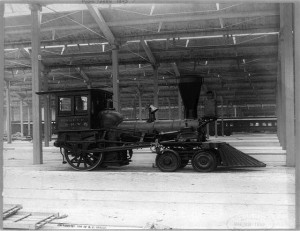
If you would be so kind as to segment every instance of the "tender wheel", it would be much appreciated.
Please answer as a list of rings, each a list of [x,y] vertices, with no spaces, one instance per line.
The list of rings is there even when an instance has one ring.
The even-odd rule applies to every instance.
[[[183,168],[186,167],[189,161],[190,160],[181,160],[181,163],[179,168]]]
[[[210,172],[216,169],[217,165],[216,157],[214,153],[213,152],[205,151],[196,152],[192,159],[192,165],[194,169],[195,170],[199,172]]]
[[[84,153],[80,151],[76,152],[78,153],[73,152],[69,149],[65,149],[64,155],[68,163],[73,169],[81,171],[88,171],[92,170],[102,163],[103,159],[103,154],[101,153],[91,153],[93,152]]]
[[[166,152],[165,150],[162,154],[158,154],[156,157],[156,164],[159,169],[164,172],[171,172],[175,171],[179,168],[181,163],[179,155],[176,152],[168,150]]]

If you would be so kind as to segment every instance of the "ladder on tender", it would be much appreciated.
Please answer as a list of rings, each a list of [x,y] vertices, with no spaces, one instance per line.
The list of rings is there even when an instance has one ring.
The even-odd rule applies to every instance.
[[[41,228],[44,225],[59,217],[59,213],[45,213],[33,212],[29,212],[19,211],[23,208],[22,207],[21,205],[3,205],[3,228],[6,229],[31,229],[33,230]]]

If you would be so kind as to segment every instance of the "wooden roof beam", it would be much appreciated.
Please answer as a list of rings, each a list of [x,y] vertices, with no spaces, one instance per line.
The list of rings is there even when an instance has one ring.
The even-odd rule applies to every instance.
[[[127,35],[123,35],[118,37],[117,39],[119,43],[124,43],[128,41],[137,40],[147,37],[147,40],[156,39],[167,39],[175,37],[187,37],[210,36],[218,35],[237,34],[244,34],[267,33],[278,33],[279,29],[275,27],[271,26],[271,27],[266,26],[265,28],[259,28],[239,29],[227,29],[229,28],[217,29],[212,31],[208,29],[207,31],[191,30],[183,32],[172,31],[170,32],[164,32],[147,34]],[[61,39],[56,41],[51,39],[41,41],[42,46],[62,45],[67,44],[94,43],[105,42],[107,40],[98,36],[96,37],[83,39],[79,38],[73,39]],[[22,41],[7,41],[5,44],[5,48],[15,48],[23,46],[26,47],[31,47],[31,40]],[[30,33],[30,29],[18,29],[20,30],[9,31],[5,31],[6,35],[17,35],[25,33]],[[55,29],[57,30],[75,30],[79,29],[79,26],[73,26],[60,26]],[[50,28],[44,28],[40,31],[44,32],[51,31]],[[94,24],[88,28],[95,28]]]
[[[219,17],[219,20],[221,28],[224,28],[224,24],[223,19],[222,17]],[[217,3],[216,4],[217,11],[221,10],[220,9],[220,5],[221,4]]]
[[[100,63],[99,61],[95,60],[96,61],[88,62],[88,61],[84,63],[83,62],[71,64],[69,63],[62,63],[47,64],[47,67],[52,69],[55,68],[66,68],[75,67],[79,65],[83,67],[94,67],[107,66],[111,65],[111,61],[105,61]],[[203,66],[196,71],[200,71],[202,68],[202,72],[208,70],[212,68],[217,69],[220,71],[232,71],[230,64],[226,63],[222,64],[214,64]],[[125,65],[142,64],[146,64],[149,62],[141,59],[122,59],[119,61],[119,65]],[[275,71],[275,68],[277,64],[276,62],[264,62],[264,64],[261,64],[256,67],[260,67],[258,71],[262,71],[266,72],[265,68],[269,68],[273,69],[269,71]],[[13,66],[7,66],[6,65],[5,70],[9,71],[12,70],[28,70],[32,67],[28,66],[20,65],[15,65]],[[172,58],[168,58],[166,59],[160,60],[160,63],[170,63],[175,61],[179,61],[182,63],[186,63],[191,61],[188,59],[178,58],[170,59]],[[192,67],[190,67],[190,71],[193,71]],[[249,71],[253,71],[253,67],[252,69]],[[239,71],[236,68],[235,71]],[[196,60],[200,60],[202,59],[198,59]],[[204,59],[202,60],[206,60],[208,59]]]
[[[91,88],[91,83],[90,79],[86,74],[80,67],[76,67],[75,69],[80,75],[84,80],[88,87],[89,88]]]
[[[89,2],[101,4],[106,4],[108,3],[104,1],[94,0],[1,0],[2,3],[15,4],[45,4],[43,5],[52,4],[84,4],[85,2]],[[129,1],[128,0],[128,4],[163,4],[161,3],[168,4],[174,4],[183,3],[181,0],[163,0],[165,1],[157,0],[140,0],[138,1]],[[199,4],[199,0],[184,0],[184,4]],[[127,1],[113,0],[109,1],[109,4],[119,4],[123,2],[127,2]],[[218,0],[219,3],[228,3],[228,0]],[[270,0],[260,0],[260,2],[265,3],[270,3]],[[237,0],[234,2],[241,3],[245,3],[245,1],[243,0]]]
[[[279,15],[279,11],[272,11],[268,10],[266,11],[243,12],[239,12],[221,11],[223,12],[218,11],[213,13],[207,14],[199,14],[191,15],[177,14],[170,16],[159,16],[148,18],[136,20],[125,20],[121,21],[107,22],[107,25],[112,27],[115,26],[141,25],[146,24],[151,24],[163,22],[165,23],[168,22],[183,22],[192,21],[207,20],[220,19],[218,18],[226,19],[252,17],[273,16],[277,16]]]
[[[175,73],[175,75],[176,77],[180,77],[180,73],[177,65],[175,62],[171,64],[173,69]]]
[[[30,53],[28,49],[27,51],[24,47],[20,47],[19,50],[19,51],[22,55],[23,57],[27,58],[31,58],[31,54]]]
[[[145,40],[141,39],[140,42],[148,57],[150,61],[150,62],[153,66],[157,66],[157,62],[149,46]]]
[[[108,26],[102,15],[99,11],[98,8],[90,4],[86,4],[87,7],[90,13],[96,22],[100,29],[103,33],[105,37],[111,45],[118,45],[116,41],[115,37]]]
[[[98,27],[100,22],[102,28],[102,24],[106,26],[105,30],[109,30],[110,31],[109,27],[116,27],[125,26],[140,25],[153,24],[157,23],[159,26],[163,21],[163,23],[170,22],[184,22],[204,20],[212,20],[221,18],[224,19],[229,19],[251,17],[258,17],[279,16],[279,11],[273,11],[267,10],[261,11],[247,12],[243,12],[217,11],[213,13],[205,14],[191,14],[187,15],[181,13],[170,16],[163,15],[154,17],[149,17],[138,19],[118,21],[110,21],[106,22],[103,18],[97,7],[90,4],[86,4],[87,7],[91,14],[95,19],[97,24],[91,23],[85,24],[85,26],[92,29],[98,25]],[[53,30],[69,30],[82,29],[82,25],[76,25],[70,24],[70,25],[47,27],[42,28],[41,31],[44,32],[48,31],[52,34]],[[20,27],[9,28],[5,28],[5,33],[8,34],[18,33],[22,34],[30,32],[30,24],[26,25],[20,25]],[[52,35],[51,38],[52,41]]]
[[[70,58],[88,57],[99,56],[104,56],[102,57],[108,56],[108,54],[101,51],[98,51],[94,52],[82,52],[66,54],[60,55],[61,54],[56,54],[44,55],[43,58],[45,60],[49,59]],[[241,48],[248,48],[259,49],[260,47],[273,49],[271,48],[277,49],[278,44],[277,42],[271,43],[266,43],[244,44],[246,43],[234,45],[236,46],[234,47]],[[219,52],[221,48],[222,49],[232,49],[234,46],[230,44],[226,45],[205,46],[199,47],[189,47],[193,49],[194,53],[199,52],[201,52],[205,50],[214,50],[218,49]],[[174,53],[183,52],[189,52],[189,50],[184,48],[180,48],[170,49],[169,47],[169,50],[164,52]],[[271,58],[275,56],[272,54],[270,55],[259,55],[258,59],[259,58]],[[157,50],[151,50],[152,54],[158,53],[157,54],[163,53],[163,51]],[[125,54],[130,54],[129,52],[121,50],[119,54],[121,55]],[[248,56],[250,55],[245,55],[245,59],[250,59],[252,58]],[[6,58],[6,60],[16,60],[13,58]],[[28,59],[20,58],[19,60],[25,61]],[[240,56],[241,58],[244,56]],[[233,57],[236,58],[236,56]],[[133,51],[136,52],[138,51]]]
[[[220,17],[219,19],[220,25],[223,30],[224,26],[223,18]]]

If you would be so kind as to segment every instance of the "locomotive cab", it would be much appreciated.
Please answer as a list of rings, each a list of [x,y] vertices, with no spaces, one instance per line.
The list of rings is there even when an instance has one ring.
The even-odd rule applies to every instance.
[[[121,114],[113,109],[112,93],[101,89],[84,89],[82,90],[54,91],[50,92],[41,92],[37,94],[55,94],[56,116],[56,124],[54,132],[58,134],[57,139],[53,145],[60,148],[63,159],[63,163],[67,163],[76,170],[91,170],[97,167],[104,167],[109,165],[118,166],[129,164],[131,156],[128,156],[128,150],[119,149],[119,141],[118,132],[116,132],[117,125],[122,122],[123,118]]]
[[[87,89],[85,90],[78,90],[59,92],[53,92],[56,97],[56,126],[55,133],[69,131],[98,129],[100,126],[98,118],[97,118],[100,112],[106,110],[113,110],[112,99],[112,93],[103,90],[97,89]]]

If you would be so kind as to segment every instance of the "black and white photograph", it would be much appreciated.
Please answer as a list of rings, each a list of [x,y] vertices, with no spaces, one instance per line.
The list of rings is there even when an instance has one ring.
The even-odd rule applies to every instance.
[[[0,0],[0,179],[0,210],[0,230],[154,230],[300,230],[300,1],[186,0]]]

